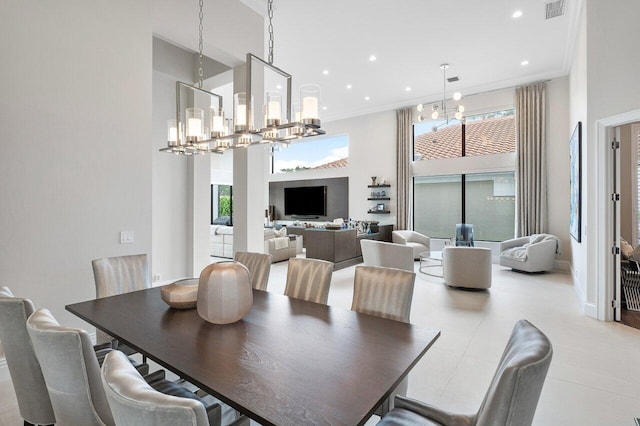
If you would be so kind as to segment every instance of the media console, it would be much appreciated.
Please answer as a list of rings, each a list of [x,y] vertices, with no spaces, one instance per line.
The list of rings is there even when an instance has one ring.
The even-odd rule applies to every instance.
[[[362,262],[362,256],[360,244],[360,239],[370,239],[390,242],[393,225],[379,225],[379,232],[368,234],[357,234],[356,229],[342,229],[334,230],[319,228],[308,228],[288,226],[287,233],[292,234],[303,235],[303,242],[306,249],[306,257],[330,261],[335,264],[334,269],[339,270]]]

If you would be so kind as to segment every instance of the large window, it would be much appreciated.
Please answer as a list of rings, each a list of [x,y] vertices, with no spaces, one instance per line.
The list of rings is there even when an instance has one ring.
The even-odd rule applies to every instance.
[[[510,109],[501,111],[470,116],[465,118],[465,124],[454,121],[447,124],[441,121],[436,121],[414,125],[414,160],[433,160],[466,156],[477,156],[515,152],[515,110]]]
[[[515,133],[514,109],[466,117],[465,124],[437,122],[414,124],[414,158],[416,162],[413,191],[414,230],[436,238],[452,238],[455,234],[455,224],[460,223],[474,224],[474,240],[497,241],[513,238],[515,227],[515,175],[514,171]],[[488,169],[501,170],[498,172],[481,172]]]
[[[514,172],[494,173],[418,177],[414,178],[414,229],[418,232],[437,238],[452,238],[455,234],[455,224],[460,223],[474,224],[474,240],[501,241],[513,238],[515,218],[515,183]]]
[[[345,167],[348,163],[348,136],[344,135],[340,136],[327,138],[308,138],[291,144],[287,146],[277,147],[273,149],[272,164],[272,173],[283,173],[314,169]]]

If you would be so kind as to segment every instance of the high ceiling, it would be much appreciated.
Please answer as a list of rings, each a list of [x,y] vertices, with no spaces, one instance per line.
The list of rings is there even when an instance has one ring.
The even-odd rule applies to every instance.
[[[442,99],[443,77],[439,64],[448,63],[447,77],[458,76],[460,81],[447,84],[447,97],[455,90],[467,95],[560,76],[568,74],[576,35],[580,0],[566,0],[563,15],[547,20],[545,14],[547,0],[489,0],[483,1],[461,0],[274,0],[274,65],[293,75],[294,89],[305,83],[316,83],[322,86],[323,121],[327,121],[397,108]],[[195,51],[197,47],[197,3],[193,9],[194,26],[174,26],[172,17],[154,16],[154,32],[169,40],[173,38]],[[246,4],[265,17],[267,8],[265,0],[242,0]],[[160,15],[171,9],[154,7],[154,14]],[[195,34],[193,45],[185,42],[191,33]],[[154,4],[165,4],[172,0],[154,0]],[[518,10],[523,13],[518,19],[511,16]]]

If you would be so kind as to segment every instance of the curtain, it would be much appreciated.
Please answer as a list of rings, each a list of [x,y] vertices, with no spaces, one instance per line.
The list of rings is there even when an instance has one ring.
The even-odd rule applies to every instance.
[[[516,167],[517,189],[517,236],[524,236],[539,233],[545,233],[547,229],[547,193],[546,156],[546,84],[542,82],[516,88],[516,145],[517,162]]]
[[[408,229],[411,223],[410,210],[410,190],[412,150],[412,108],[396,109],[397,125],[397,224],[396,229],[403,230]]]

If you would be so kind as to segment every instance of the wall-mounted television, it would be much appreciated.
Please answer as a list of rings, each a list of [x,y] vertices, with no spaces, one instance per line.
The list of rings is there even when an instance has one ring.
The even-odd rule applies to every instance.
[[[326,216],[327,210],[327,186],[309,186],[305,187],[284,187],[284,215],[289,216],[307,217],[314,216]]]

